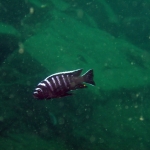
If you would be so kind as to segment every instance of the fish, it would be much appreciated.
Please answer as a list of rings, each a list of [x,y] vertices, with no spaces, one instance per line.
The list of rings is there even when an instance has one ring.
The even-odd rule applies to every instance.
[[[93,86],[95,85],[95,83],[93,79],[94,76],[93,69],[88,70],[85,74],[81,75],[81,73],[83,69],[77,69],[77,70],[62,72],[56,73],[51,75],[47,77],[42,81],[38,84],[34,90],[33,95],[34,98],[39,99],[45,99],[47,100],[55,98],[59,98],[67,96],[69,96],[73,95],[72,91],[75,90],[80,89],[87,88],[87,85],[83,83],[87,83]]]

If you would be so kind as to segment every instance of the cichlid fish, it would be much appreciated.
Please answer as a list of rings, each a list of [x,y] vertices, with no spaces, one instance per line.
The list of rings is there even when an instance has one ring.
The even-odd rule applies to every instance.
[[[86,72],[86,73],[81,76],[82,69],[79,69],[77,70],[62,72],[54,74],[51,75],[46,78],[38,84],[33,93],[34,98],[41,99],[49,99],[62,97],[72,95],[72,94],[70,91],[78,89],[84,88],[88,87],[84,84],[84,82],[92,85],[95,85],[95,83],[93,79],[93,70],[91,69]]]

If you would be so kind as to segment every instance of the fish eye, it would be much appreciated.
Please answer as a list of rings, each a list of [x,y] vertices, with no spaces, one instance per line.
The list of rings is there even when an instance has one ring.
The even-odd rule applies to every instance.
[[[36,88],[35,91],[39,93],[43,92],[42,91],[42,89],[40,88]]]
[[[41,90],[37,90],[37,93],[41,93],[42,91]]]

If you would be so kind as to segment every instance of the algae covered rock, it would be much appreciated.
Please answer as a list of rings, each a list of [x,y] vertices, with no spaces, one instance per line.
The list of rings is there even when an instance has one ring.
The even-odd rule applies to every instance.
[[[1,149],[6,149],[7,146],[7,149],[16,149],[27,150],[25,149],[31,150],[35,149],[42,150],[49,150],[47,149],[54,150],[64,150],[68,149],[65,144],[61,140],[57,141],[51,140],[48,141],[44,140],[37,136],[33,134],[34,135],[30,134],[13,134],[8,136],[10,137],[8,138],[0,138],[1,142]]]
[[[0,34],[11,34],[9,35],[19,36],[19,32],[13,27],[10,25],[0,23]]]
[[[149,77],[150,73],[149,69],[150,65],[150,60],[149,62],[150,55],[146,51],[142,50],[123,40],[117,39],[109,34],[96,28],[92,28],[64,14],[57,11],[53,11],[54,20],[47,23],[47,28],[42,28],[40,33],[28,39],[25,43],[25,49],[37,60],[46,68],[48,69],[50,73],[61,71],[71,70],[79,68],[83,68],[86,70],[93,67],[95,74],[95,81],[98,87],[102,89],[117,89],[121,87],[123,88],[136,87],[150,83]]]
[[[20,36],[19,32],[13,27],[13,26],[1,23],[0,24],[0,45],[1,49],[0,53],[1,57],[0,63],[1,63],[6,59],[8,55],[18,48],[18,47]]]

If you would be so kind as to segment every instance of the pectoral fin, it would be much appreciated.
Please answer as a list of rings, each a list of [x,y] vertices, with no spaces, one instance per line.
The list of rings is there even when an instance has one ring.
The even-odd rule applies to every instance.
[[[79,84],[75,86],[73,90],[79,89],[82,88],[86,88],[88,87],[84,84]]]

